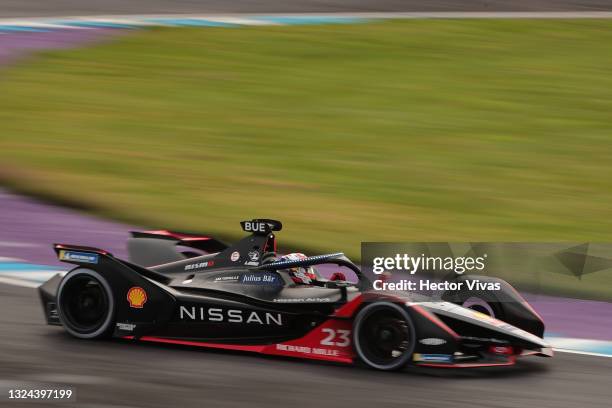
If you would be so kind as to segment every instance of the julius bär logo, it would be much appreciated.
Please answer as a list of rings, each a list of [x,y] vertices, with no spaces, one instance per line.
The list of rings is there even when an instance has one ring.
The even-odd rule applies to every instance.
[[[127,295],[127,299],[131,308],[143,308],[143,306],[147,300],[147,295],[144,289],[140,287],[133,287],[129,289]]]

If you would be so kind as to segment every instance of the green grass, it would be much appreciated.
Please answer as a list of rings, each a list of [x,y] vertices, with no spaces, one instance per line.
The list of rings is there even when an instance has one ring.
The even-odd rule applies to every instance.
[[[135,33],[120,40],[86,49],[48,52],[0,74],[0,175],[5,185],[89,208],[106,216],[152,226],[213,232],[230,239],[241,235],[237,221],[260,216],[282,219],[286,229],[279,235],[284,246],[304,246],[314,251],[342,250],[357,256],[360,241],[612,241],[612,22],[608,20],[522,21],[422,20],[334,26],[179,29],[158,29]],[[595,273],[580,282],[592,292],[609,294],[612,281],[608,274]],[[572,287],[570,278],[559,286]]]

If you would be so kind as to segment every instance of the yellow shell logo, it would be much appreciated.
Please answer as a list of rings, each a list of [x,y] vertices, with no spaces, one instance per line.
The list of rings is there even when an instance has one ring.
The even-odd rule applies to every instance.
[[[127,299],[129,303],[131,308],[142,308],[147,300],[147,295],[144,289],[140,287],[132,287],[127,294]]]

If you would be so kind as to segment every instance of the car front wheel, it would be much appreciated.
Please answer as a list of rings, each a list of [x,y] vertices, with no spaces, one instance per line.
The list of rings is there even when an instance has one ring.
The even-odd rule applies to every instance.
[[[381,370],[396,370],[405,366],[411,359],[415,344],[415,332],[413,323],[407,311],[399,305],[391,302],[377,302],[364,307],[357,315],[354,322],[353,339],[355,350],[361,361],[370,367]]]

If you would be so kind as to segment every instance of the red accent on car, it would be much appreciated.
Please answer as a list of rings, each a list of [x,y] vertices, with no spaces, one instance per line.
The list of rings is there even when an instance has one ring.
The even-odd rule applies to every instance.
[[[452,364],[430,363],[415,363],[420,367],[450,368],[470,368],[487,367],[510,366],[515,364],[515,360],[514,356],[508,357],[508,361],[496,363],[462,363]]]
[[[455,338],[457,341],[461,337],[437,317],[431,313],[430,313],[420,306],[415,304],[411,304],[410,307],[417,312],[445,331]]]
[[[488,351],[493,354],[502,355],[511,355],[516,354],[513,347],[509,346],[500,346],[493,345],[489,346]]]
[[[334,272],[330,278],[331,281],[346,281],[346,276],[341,272]]]
[[[153,336],[142,336],[139,340],[151,342],[191,346],[261,353],[260,354],[294,357],[329,361],[349,364],[353,362],[354,356],[351,332],[353,323],[349,320],[330,319],[298,339],[285,342],[266,345],[242,345],[213,343],[175,339],[171,339]],[[123,339],[134,339],[134,336],[124,336]]]
[[[154,342],[161,343],[182,345],[193,346],[222,349],[242,351],[257,352],[263,352],[266,346],[260,345],[240,345],[226,344],[212,343],[192,341],[188,341],[176,339],[170,339],[151,336],[142,336],[139,340],[150,342]]]
[[[167,236],[183,241],[191,241],[208,240],[212,239],[212,237],[187,234],[174,232],[166,230],[156,230],[152,231],[144,231],[144,233],[154,235],[158,235]]]
[[[348,320],[330,319],[307,334],[303,337],[298,339],[267,346],[263,353],[271,355],[277,355],[322,360],[344,363],[352,363],[355,356],[352,345],[352,321]]]
[[[269,252],[270,250],[270,246],[272,246],[272,252],[276,254],[277,252],[277,242],[276,237],[272,234],[267,238],[263,248],[262,252]],[[272,243],[269,242],[272,241]]]
[[[363,295],[360,295],[355,298],[342,306],[335,311],[334,316],[336,317],[349,318],[353,317],[356,311],[361,305],[363,301]]]
[[[113,256],[110,252],[97,248],[93,247],[76,245],[68,244],[54,244],[54,248],[56,252],[63,249],[66,250],[80,251],[96,253],[102,255],[106,255]]]

